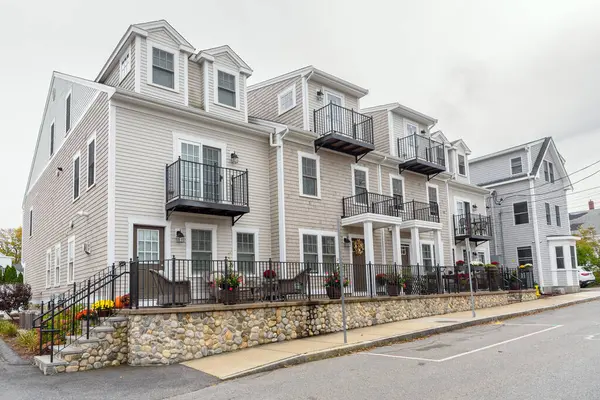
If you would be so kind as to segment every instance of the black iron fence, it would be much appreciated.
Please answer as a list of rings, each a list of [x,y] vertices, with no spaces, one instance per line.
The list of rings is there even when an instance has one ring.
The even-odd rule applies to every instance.
[[[398,152],[398,156],[406,160],[417,159],[421,159],[445,168],[445,153],[443,143],[433,140],[432,139],[419,134],[411,134],[413,135],[406,136],[397,140]]]
[[[248,170],[244,171],[207,164],[179,159],[166,167],[166,203],[176,199],[201,201],[211,203],[228,203],[233,205],[248,206]]]
[[[435,202],[428,203],[415,201],[403,202],[403,196],[390,196],[369,192],[364,192],[353,196],[342,198],[343,213],[341,217],[349,217],[362,214],[369,213],[391,216],[400,217],[404,220],[418,220],[434,222],[439,222],[439,205]]]
[[[373,121],[372,117],[338,105],[331,103],[315,111],[313,115],[314,119],[314,131],[321,136],[329,134],[334,132],[365,143],[374,144],[373,131]]]
[[[454,215],[453,221],[454,227],[454,233],[455,237],[492,237],[492,230],[491,217],[479,214],[462,214],[458,215]]]

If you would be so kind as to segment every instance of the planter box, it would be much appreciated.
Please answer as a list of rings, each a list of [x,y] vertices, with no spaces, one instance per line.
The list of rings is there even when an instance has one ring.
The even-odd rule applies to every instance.
[[[223,304],[228,305],[237,304],[237,303],[239,299],[239,287],[230,288],[228,287],[223,287],[219,295],[223,303]]]
[[[332,299],[340,299],[341,297],[341,288],[337,287],[326,287],[326,292],[329,298]]]
[[[386,287],[387,294],[390,296],[398,296],[400,292],[400,286],[398,285],[393,285],[388,284]]]

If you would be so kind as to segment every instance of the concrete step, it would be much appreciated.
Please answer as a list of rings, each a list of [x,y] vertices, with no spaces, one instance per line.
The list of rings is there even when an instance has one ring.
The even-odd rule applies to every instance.
[[[54,375],[58,373],[65,372],[67,367],[68,367],[69,363],[55,356],[53,361],[51,363],[49,355],[44,355],[40,356],[35,356],[34,361],[35,365],[42,371],[44,375]]]

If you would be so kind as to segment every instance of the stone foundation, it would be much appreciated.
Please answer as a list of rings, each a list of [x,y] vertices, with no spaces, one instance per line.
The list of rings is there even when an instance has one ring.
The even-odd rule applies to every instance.
[[[157,309],[123,310],[123,314],[129,316],[129,326],[128,341],[129,345],[128,360],[129,365],[142,365],[171,364],[269,343],[341,331],[341,300],[319,300],[315,301],[245,304],[231,306],[215,305],[190,306],[183,308]],[[470,310],[470,294],[446,294],[444,295],[385,297],[375,298],[350,298],[346,300],[347,326],[351,329],[416,318]],[[513,292],[482,292],[475,295],[475,308],[485,308],[506,305],[515,300]],[[535,291],[523,291],[517,301],[528,301],[536,299]]]

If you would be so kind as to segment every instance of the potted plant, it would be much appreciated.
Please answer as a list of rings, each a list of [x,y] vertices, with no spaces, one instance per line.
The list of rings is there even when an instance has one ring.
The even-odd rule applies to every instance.
[[[96,320],[98,316],[96,312],[97,311],[86,309],[85,309],[77,313],[76,314],[75,319],[79,321],[85,321],[89,320],[92,321]]]
[[[341,290],[342,286],[346,288],[349,284],[349,280],[346,278],[341,278],[340,274],[339,269],[336,268],[336,270],[328,273],[325,279],[324,284],[327,294],[330,299],[339,299],[341,296]]]
[[[115,306],[114,302],[111,300],[98,300],[92,305],[92,309],[97,312],[98,317],[101,318],[105,318],[110,316]]]
[[[404,288],[404,293],[409,295],[414,293],[413,292],[413,286],[412,271],[410,267],[406,268],[402,268],[402,276],[404,280],[403,286]],[[418,290],[418,285],[417,287],[417,292]]]
[[[513,271],[510,273],[509,282],[509,286],[510,290],[519,290],[520,288],[520,284],[519,280],[517,276],[517,271]]]
[[[380,286],[384,286],[386,283],[386,274],[384,273],[378,273],[380,274],[376,274],[375,279],[377,285]]]
[[[476,260],[471,262],[471,267],[483,267],[484,265],[484,263],[480,261]]]
[[[115,308],[120,309],[124,308],[128,308],[130,305],[130,295],[128,294],[124,294],[126,295],[118,296],[115,300]]]
[[[223,304],[236,304],[238,300],[239,296],[239,287],[243,280],[241,275],[234,271],[231,262],[228,268],[227,273],[216,279],[216,284],[222,291],[221,295]]]
[[[461,267],[464,266],[465,262],[466,261],[461,260],[457,260],[459,261],[456,261],[456,265],[457,267]]]
[[[530,263],[525,263],[527,264],[520,265],[519,268],[522,269],[529,269],[533,267],[534,266]]]
[[[489,290],[494,291],[495,291],[499,290],[498,279],[498,269],[497,267],[498,263],[494,261],[494,262],[485,265],[485,270],[486,268],[489,284]]]
[[[400,288],[404,288],[405,285],[405,281],[403,277],[397,274],[391,274],[386,277],[386,291],[389,296],[398,296],[400,292]]]

